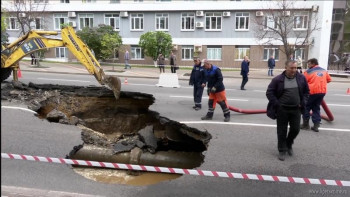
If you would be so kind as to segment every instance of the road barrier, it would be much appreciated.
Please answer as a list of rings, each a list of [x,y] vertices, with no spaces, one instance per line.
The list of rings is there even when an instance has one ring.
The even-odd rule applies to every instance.
[[[186,169],[174,168],[151,166],[138,165],[104,162],[94,161],[76,160],[59,158],[47,157],[24,155],[4,153],[1,153],[1,157],[4,159],[8,159],[25,160],[43,162],[65,164],[85,166],[96,167],[110,168],[128,170],[142,171],[162,173],[179,174],[183,174],[201,176],[219,177],[226,178],[241,179],[250,180],[265,181],[280,182],[293,183],[310,184],[330,186],[350,187],[350,181],[339,180],[317,179],[309,178],[291,177],[281,176],[261,175],[253,174],[237,173],[229,172],[209,171],[197,169]]]

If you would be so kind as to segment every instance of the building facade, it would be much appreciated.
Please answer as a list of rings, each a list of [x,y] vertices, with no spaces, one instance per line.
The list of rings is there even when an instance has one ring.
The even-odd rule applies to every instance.
[[[275,41],[273,45],[266,45],[263,41],[256,38],[257,25],[255,21],[264,20],[266,26],[276,26],[270,16],[265,14],[268,9],[278,9],[273,1],[255,1],[251,0],[233,1],[226,0],[210,1],[194,1],[128,0],[112,0],[108,1],[98,0],[36,0],[31,1],[41,7],[42,15],[33,22],[33,29],[60,31],[60,25],[67,22],[78,31],[85,27],[96,27],[100,24],[111,25],[121,36],[123,40],[123,46],[112,58],[113,62],[123,63],[124,51],[129,50],[131,57],[130,64],[153,64],[153,60],[143,54],[143,50],[138,45],[140,36],[149,31],[165,31],[172,36],[174,46],[173,51],[177,58],[177,64],[181,66],[191,66],[193,62],[193,57],[197,56],[208,59],[217,65],[222,67],[239,68],[244,56],[249,56],[252,68],[266,68],[268,59],[271,55],[275,56],[277,68],[284,68],[285,56],[281,51],[283,47],[281,42]],[[329,43],[332,15],[333,1],[324,1],[296,1],[293,9],[297,10],[296,14],[292,15],[294,23],[292,31],[308,33],[314,21],[310,20],[315,16],[318,16],[320,30],[311,33],[310,41],[295,52],[294,57],[300,56],[303,60],[313,57],[318,58],[321,66],[327,68]],[[7,32],[10,36],[10,41],[18,37],[19,33],[16,15],[22,13],[15,13],[14,4],[22,0],[8,0],[1,4],[9,11]],[[74,61],[75,57],[65,48],[50,49],[45,56],[46,60],[61,61]],[[291,43],[298,37],[290,37]],[[258,29],[258,31],[268,31],[265,29]]]

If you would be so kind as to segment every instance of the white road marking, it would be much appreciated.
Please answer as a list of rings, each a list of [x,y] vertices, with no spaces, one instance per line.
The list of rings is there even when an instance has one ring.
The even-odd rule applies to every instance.
[[[247,123],[229,122],[225,122],[207,121],[180,121],[180,123],[187,124],[213,124],[230,125],[248,126],[266,127],[276,127],[276,125],[268,124],[263,124]],[[318,128],[321,130],[330,131],[350,132],[350,129],[345,129],[327,128],[320,128],[322,127]]]
[[[332,95],[339,96],[350,96],[350,94],[347,95],[343,94],[334,94]]]
[[[141,76],[151,77],[151,75],[148,75],[134,72],[130,71],[125,71],[125,73],[129,73],[134,74]],[[126,76],[125,78],[127,78]]]
[[[350,107],[350,105],[338,104],[327,104],[328,106],[332,106],[345,107]]]
[[[266,91],[260,90],[252,90],[255,92],[261,92],[266,93]]]
[[[168,97],[175,98],[184,98],[193,99],[193,96],[170,96]],[[240,101],[248,101],[250,100],[242,99],[228,99],[226,100]],[[208,99],[208,97],[201,97],[204,99]]]
[[[32,113],[36,113],[34,114],[38,113],[34,111],[29,109],[20,107],[8,106],[1,106],[1,108],[8,109],[17,109],[30,112]]]
[[[156,85],[145,84],[141,84],[129,83],[127,84],[123,83],[123,85],[134,85],[138,86],[136,85],[141,86],[145,86],[156,87]]]
[[[91,83],[91,81],[77,80],[62,79],[58,79],[46,78],[38,78],[36,79],[42,80],[57,81],[63,81],[78,82],[87,83]]]

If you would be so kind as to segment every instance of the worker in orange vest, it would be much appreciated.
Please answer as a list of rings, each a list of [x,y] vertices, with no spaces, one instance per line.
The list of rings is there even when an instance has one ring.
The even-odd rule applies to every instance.
[[[308,69],[304,73],[309,86],[310,91],[310,95],[306,105],[305,113],[303,115],[303,122],[300,129],[310,129],[309,121],[310,117],[310,110],[312,110],[312,121],[314,125],[311,129],[316,132],[319,132],[319,128],[321,121],[320,110],[320,106],[322,101],[324,97],[327,92],[327,83],[331,82],[331,78],[329,74],[325,69],[321,68],[318,64],[318,60],[314,58],[308,60],[307,65],[308,63]]]

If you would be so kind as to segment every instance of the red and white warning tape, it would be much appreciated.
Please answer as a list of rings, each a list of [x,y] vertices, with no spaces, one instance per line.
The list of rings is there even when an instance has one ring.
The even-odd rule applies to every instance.
[[[261,175],[252,174],[236,173],[229,172],[209,171],[201,170],[185,169],[162,167],[150,166],[138,165],[115,163],[94,161],[76,160],[59,158],[22,155],[15,154],[1,153],[1,157],[9,159],[24,160],[44,162],[75,165],[88,166],[110,168],[123,169],[130,170],[143,171],[165,173],[180,174],[184,174],[202,176],[210,176],[219,177],[251,180],[268,181],[278,182],[297,183],[309,184],[324,185],[338,186],[343,187],[350,187],[350,181],[337,180],[317,179],[308,178],[290,177],[281,176]]]

